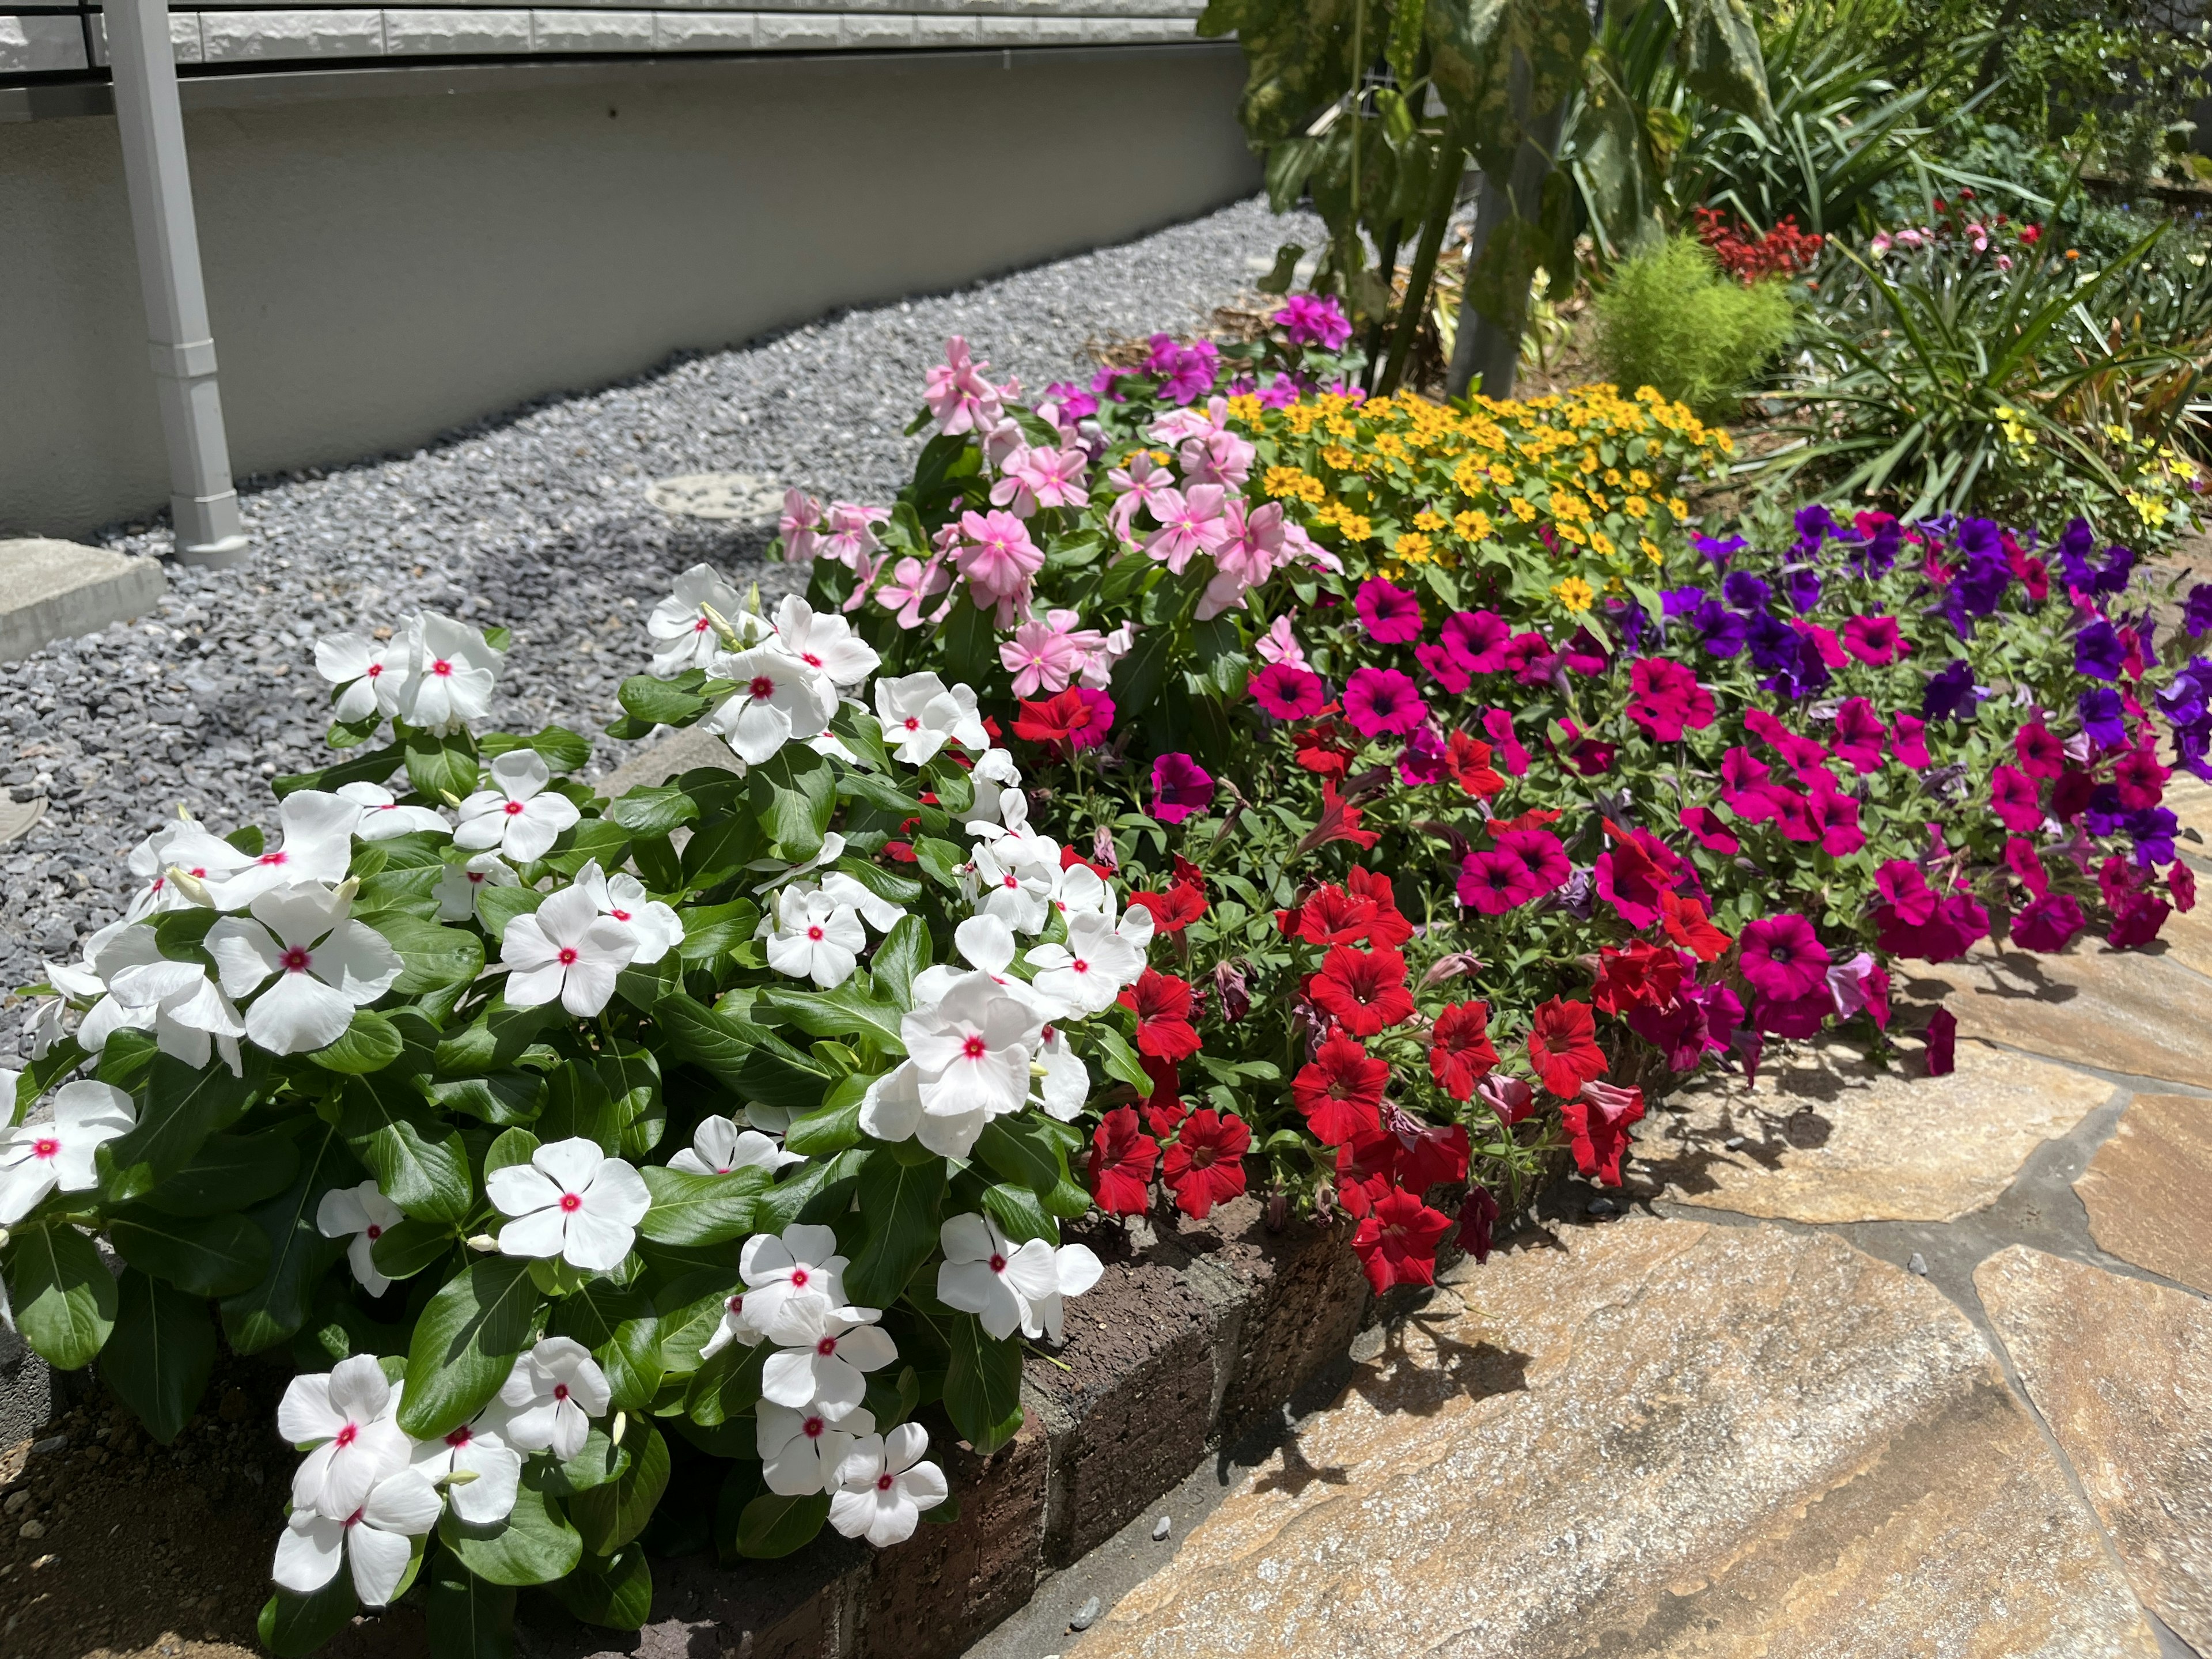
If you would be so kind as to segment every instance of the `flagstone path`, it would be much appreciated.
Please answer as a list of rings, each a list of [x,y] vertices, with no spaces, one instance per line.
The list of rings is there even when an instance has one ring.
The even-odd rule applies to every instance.
[[[1043,1589],[1035,1609],[977,1646],[974,1659],[1182,1659],[1187,1656],[1695,1656],[2212,1659],[2212,913],[2170,918],[2162,946],[2118,955],[2093,942],[2058,959],[1994,951],[1904,976],[1898,1027],[1915,1030],[1940,999],[1960,1022],[1955,1073],[1928,1079],[1916,1036],[1887,1073],[1840,1045],[1793,1045],[1748,1090],[1739,1077],[1686,1091],[1644,1125],[1630,1190],[1609,1200],[1571,1182],[1482,1268],[1466,1261],[1364,1336],[1341,1394],[1241,1465],[1228,1453],[1164,1504],[1174,1536],[1152,1544],[1146,1522]],[[2212,791],[2191,783],[2172,805],[2212,842]],[[1111,1604],[1079,1636],[1067,1625],[1086,1593]],[[2203,842],[2184,849],[2209,874]]]

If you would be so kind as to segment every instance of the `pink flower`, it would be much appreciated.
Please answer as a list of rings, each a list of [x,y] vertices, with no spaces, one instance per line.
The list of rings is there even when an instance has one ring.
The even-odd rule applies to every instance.
[[[1741,935],[1740,965],[1745,978],[1762,995],[1784,1000],[1802,996],[1821,986],[1832,959],[1808,921],[1801,914],[1787,913],[1747,922]]]
[[[1108,483],[1116,492],[1116,499],[1108,517],[1117,535],[1125,542],[1133,541],[1129,526],[1139,507],[1151,512],[1154,519],[1164,521],[1163,507],[1176,495],[1173,472],[1153,459],[1149,452],[1139,451],[1132,454],[1123,467],[1109,470]]]
[[[892,576],[876,591],[879,604],[896,611],[898,626],[909,630],[922,625],[921,606],[928,599],[949,590],[953,578],[943,567],[943,556],[933,556],[926,564],[910,556],[899,560]]]
[[[1885,616],[1853,617],[1845,622],[1840,634],[1843,648],[1863,663],[1876,666],[1887,665],[1911,650],[1897,619]]]
[[[1407,644],[1419,638],[1424,627],[1419,599],[1413,592],[1378,578],[1370,578],[1362,582],[1355,601],[1357,611],[1369,635],[1382,644]]]
[[[1918,866],[1905,860],[1890,860],[1876,871],[1875,884],[1877,891],[1905,922],[1917,927],[1926,922],[1934,914],[1938,902]]]
[[[818,556],[830,558],[857,571],[865,583],[872,564],[868,556],[881,548],[872,526],[889,520],[889,511],[841,501],[829,507],[818,549]]]
[[[1014,513],[1026,520],[1042,507],[1080,508],[1089,504],[1089,493],[1085,483],[1088,459],[1080,448],[1057,449],[1023,446],[1006,458],[1000,479],[993,487],[989,500],[1000,507],[1012,504]]]
[[[2039,897],[2049,892],[2050,878],[2033,842],[2016,834],[2008,839],[2004,854],[2006,865],[2029,891]]]
[[[2106,943],[2114,949],[2127,949],[2155,941],[2172,908],[2165,902],[2145,893],[2130,893],[2124,896],[2113,907],[2114,921],[2106,936]]]
[[[1605,828],[1613,844],[1596,859],[1593,876],[1599,896],[1612,903],[1631,927],[1647,927],[1658,924],[1662,915],[1661,896],[1680,884],[1685,870],[1683,859],[1647,830],[1625,830],[1607,819]]]
[[[2014,735],[2015,755],[2021,770],[2033,779],[2054,780],[2064,772],[2066,757],[2063,744],[2038,717],[2019,729]]]
[[[1327,701],[1324,683],[1308,669],[1279,662],[1262,668],[1248,684],[1249,693],[1267,714],[1277,720],[1308,719],[1318,714]]]
[[[1410,787],[1438,781],[1449,772],[1449,750],[1444,742],[1431,726],[1424,726],[1413,733],[1396,765],[1401,778]]]
[[[1816,776],[1806,799],[1807,824],[1826,854],[1838,858],[1861,848],[1867,838],[1858,826],[1859,802],[1839,790],[1825,774]]]
[[[1891,750],[1899,763],[1911,769],[1924,770],[1933,764],[1923,738],[1926,721],[1921,718],[1900,712],[1893,717],[1891,726]]]
[[[1954,893],[1936,902],[1929,917],[1922,924],[1911,923],[1892,905],[1876,906],[1877,946],[1888,955],[1912,957],[1939,963],[1963,957],[1974,942],[1990,933],[1987,914],[1967,893]]]
[[[2016,769],[2001,764],[1991,769],[1991,805],[2001,823],[2016,833],[2029,833],[2039,828],[2045,817],[2035,782]]]
[[[1529,753],[1517,739],[1510,711],[1500,708],[1486,710],[1481,714],[1481,724],[1492,745],[1493,756],[1509,775],[1517,777],[1527,774],[1530,762]]]
[[[1280,664],[1300,669],[1308,666],[1303,650],[1293,633],[1291,619],[1286,614],[1276,617],[1267,630],[1255,642],[1255,649],[1262,660],[1270,664]]]
[[[1524,860],[1502,847],[1476,848],[1463,858],[1456,890],[1461,902],[1488,915],[1501,915],[1540,897],[1553,888],[1542,885]]]
[[[1150,507],[1160,526],[1145,544],[1145,551],[1156,561],[1164,562],[1173,574],[1182,574],[1194,556],[1212,553],[1226,541],[1229,529],[1224,520],[1224,491],[1219,485],[1194,485],[1187,492],[1167,489]]]
[[[1558,837],[1542,830],[1508,830],[1496,836],[1497,849],[1519,860],[1541,893],[1553,892],[1569,880],[1574,870]]]
[[[1826,970],[1827,985],[1838,1017],[1847,1019],[1863,1011],[1869,1014],[1878,1030],[1886,1030],[1889,1018],[1887,975],[1869,952],[1862,951],[1846,963],[1834,963]]]
[[[1289,343],[1297,345],[1316,345],[1332,352],[1340,349],[1351,336],[1352,325],[1334,296],[1291,295],[1270,320],[1283,331]]]
[[[1000,626],[1011,624],[1016,607],[1025,607],[1031,580],[1043,564],[1043,552],[1034,545],[1021,519],[1000,510],[981,514],[970,511],[963,515],[959,526],[965,541],[954,556],[962,574],[966,578],[978,610],[994,603],[999,608]]]
[[[2113,775],[2122,805],[2132,811],[2157,807],[2162,799],[2165,785],[2172,773],[2157,761],[2154,750],[2146,744],[2123,755],[2116,764]]]
[[[1414,655],[1418,663],[1447,693],[1455,696],[1462,695],[1468,690],[1471,678],[1468,670],[1443,645],[1424,642],[1414,646]]]
[[[1532,631],[1513,635],[1500,650],[1501,666],[1513,672],[1519,684],[1539,684],[1549,680],[1557,665],[1557,659],[1542,634]]]
[[[1215,430],[1200,436],[1188,437],[1181,446],[1177,454],[1187,484],[1217,484],[1241,492],[1249,481],[1250,467],[1257,453],[1254,446],[1237,434],[1226,430]]]
[[[1868,700],[1860,696],[1848,699],[1837,712],[1835,754],[1851,766],[1856,773],[1864,776],[1880,771],[1884,764],[1882,748],[1888,732]]]
[[[1214,781],[1188,754],[1178,752],[1157,757],[1152,769],[1153,796],[1150,815],[1164,823],[1176,824],[1210,805],[1214,790]]]
[[[1457,611],[1445,620],[1440,630],[1440,640],[1446,653],[1469,674],[1498,672],[1506,665],[1503,651],[1511,635],[1507,625],[1494,611]]]
[[[2010,934],[2014,943],[2029,951],[2047,954],[2062,952],[2087,924],[2080,902],[2072,895],[2045,894],[2029,902],[2013,920]]]
[[[1716,714],[1712,694],[1699,684],[1692,670],[1665,659],[1646,658],[1635,660],[1631,668],[1632,696],[1626,708],[1627,716],[1656,742],[1679,742],[1686,728],[1703,729],[1711,726]]]
[[[1407,734],[1425,722],[1428,710],[1418,688],[1411,678],[1397,670],[1362,667],[1352,672],[1344,693],[1345,716],[1358,731],[1370,738],[1387,733]]]
[[[1695,806],[1683,809],[1680,814],[1680,823],[1702,845],[1710,850],[1731,856],[1741,850],[1741,841],[1728,833],[1723,822],[1708,807]]]
[[[981,371],[989,365],[974,363],[966,340],[956,335],[947,342],[945,363],[928,370],[925,378],[925,401],[941,432],[951,434],[988,429],[998,422],[1002,411],[1000,390],[984,378]]]
[[[1040,690],[1054,694],[1064,690],[1103,644],[1103,636],[1094,629],[1077,629],[1078,612],[1060,608],[1048,612],[1046,620],[1024,622],[999,649],[1003,665],[1014,675],[1012,689],[1017,698],[1034,697]]]
[[[805,562],[814,559],[819,538],[817,532],[823,510],[821,502],[793,487],[785,490],[784,508],[779,520],[779,530],[785,544],[785,560],[789,562]]]

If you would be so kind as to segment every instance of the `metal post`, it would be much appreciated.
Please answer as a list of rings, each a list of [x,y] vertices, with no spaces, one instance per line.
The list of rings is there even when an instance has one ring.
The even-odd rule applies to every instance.
[[[179,557],[196,563],[229,563],[244,556],[247,545],[228,461],[202,273],[166,0],[105,0],[104,9],[118,120],[147,319],[150,355],[169,457],[175,549]]]

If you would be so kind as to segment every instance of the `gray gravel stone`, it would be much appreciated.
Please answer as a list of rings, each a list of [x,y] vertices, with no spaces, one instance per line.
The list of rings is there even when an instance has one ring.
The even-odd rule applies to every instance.
[[[326,689],[313,673],[310,643],[320,632],[372,627],[425,605],[515,633],[495,718],[526,730],[553,720],[594,734],[617,711],[616,687],[647,659],[642,618],[677,572],[704,558],[778,592],[797,573],[758,566],[769,534],[757,526],[672,517],[646,501],[651,481],[699,472],[748,471],[832,496],[882,503],[906,477],[921,441],[902,434],[948,334],[963,333],[999,377],[1018,372],[1027,388],[1086,374],[1085,341],[1188,330],[1267,268],[1279,241],[1318,242],[1311,221],[1274,218],[1255,200],[1141,240],[944,295],[834,316],[736,351],[680,356],[647,376],[593,392],[538,403],[456,432],[412,454],[245,482],[240,495],[255,557],[226,570],[169,565],[170,588],[154,614],[0,665],[0,780],[16,800],[44,796],[46,813],[21,839],[0,848],[0,1008],[82,934],[116,918],[131,888],[121,855],[183,804],[219,831],[276,819],[266,780],[321,763]],[[91,539],[128,554],[169,552],[167,527],[123,526]],[[603,740],[594,770],[609,771],[631,747]],[[15,1052],[17,1020],[0,1020],[0,1059]]]

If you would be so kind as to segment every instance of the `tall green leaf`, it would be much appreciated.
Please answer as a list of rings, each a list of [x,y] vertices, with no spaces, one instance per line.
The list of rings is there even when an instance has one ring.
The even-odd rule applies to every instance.
[[[204,1301],[134,1268],[127,1270],[117,1282],[118,1310],[113,1331],[100,1354],[101,1376],[158,1443],[171,1445],[192,1416],[204,1393],[216,1353],[216,1329]]]
[[[32,1348],[57,1370],[73,1370],[88,1364],[97,1355],[112,1329],[118,1312],[117,1285],[89,1238],[67,1225],[48,1225],[21,1232],[12,1244],[10,1279],[17,1329]]]
[[[590,1488],[568,1501],[571,1522],[592,1553],[608,1557],[638,1536],[649,1520],[668,1484],[671,1463],[667,1445],[657,1426],[632,1425],[631,1435],[642,1437],[642,1443],[632,1448],[626,1435],[624,1446],[633,1453],[629,1467],[616,1480]]]
[[[419,1440],[442,1436],[475,1416],[496,1394],[512,1370],[514,1358],[528,1341],[538,1297],[527,1262],[504,1257],[483,1257],[434,1294],[417,1322],[409,1351],[408,1384],[398,1416],[399,1427]],[[486,1574],[501,1583],[536,1583],[537,1579],[507,1580]]]
[[[233,1348],[241,1353],[258,1352],[290,1337],[304,1322],[314,1286],[325,1270],[344,1253],[345,1240],[323,1238],[314,1221],[322,1196],[331,1187],[356,1182],[360,1177],[334,1127],[319,1127],[302,1139],[299,1172],[286,1190],[246,1212],[246,1217],[267,1237],[270,1249],[270,1267],[260,1284],[223,1302],[221,1310],[225,1334]]]
[[[136,1207],[111,1216],[107,1231],[115,1249],[132,1267],[175,1285],[180,1290],[204,1298],[240,1294],[261,1283],[270,1266],[272,1249],[268,1236],[242,1215],[234,1213],[183,1218]]]
[[[515,1589],[477,1578],[449,1552],[440,1554],[431,1571],[425,1608],[430,1659],[513,1659]]]
[[[890,1307],[937,1244],[946,1180],[945,1161],[938,1157],[912,1165],[903,1163],[890,1148],[871,1152],[860,1170],[859,1190],[860,1210],[868,1231],[847,1273],[845,1283],[850,1299],[866,1306]]]
[[[951,1354],[945,1384],[944,1404],[957,1430],[980,1453],[988,1454],[1010,1441],[1021,1425],[1024,1413],[1020,1400],[1021,1358],[1018,1346],[1012,1340],[1000,1341],[988,1337],[974,1315],[958,1314],[950,1322]]]

